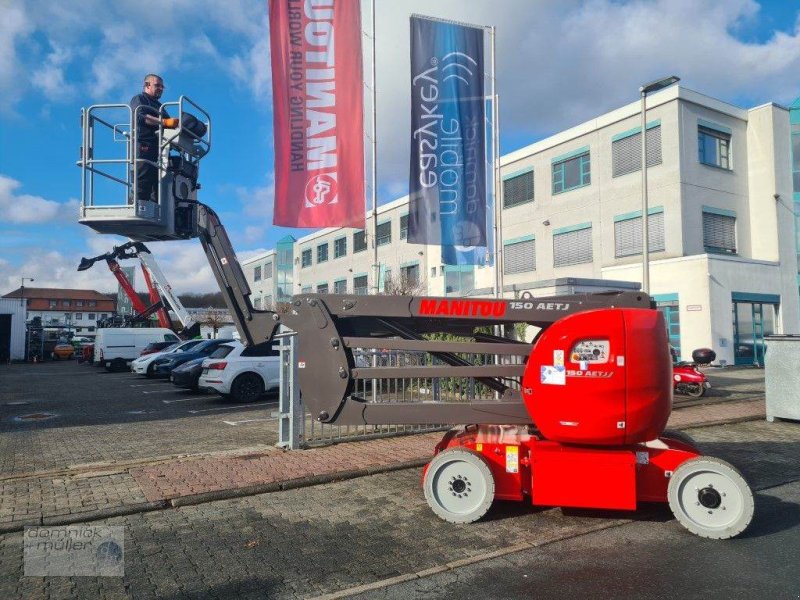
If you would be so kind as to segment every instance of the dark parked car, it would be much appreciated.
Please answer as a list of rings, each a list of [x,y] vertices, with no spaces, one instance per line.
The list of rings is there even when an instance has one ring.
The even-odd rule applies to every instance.
[[[198,382],[202,369],[202,364],[206,357],[199,357],[176,367],[172,371],[170,375],[170,381],[178,387],[190,389],[194,391],[198,391]]]
[[[156,359],[152,363],[154,377],[168,378],[173,369],[185,363],[198,358],[203,358],[207,357],[217,349],[221,344],[233,341],[232,339],[217,339],[213,340],[206,340],[196,345],[188,351],[177,353],[170,353]]]

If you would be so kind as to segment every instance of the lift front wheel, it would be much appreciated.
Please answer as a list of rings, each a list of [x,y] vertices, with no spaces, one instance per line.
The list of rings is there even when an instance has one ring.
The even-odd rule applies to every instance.
[[[427,502],[435,514],[446,521],[454,523],[469,523],[477,521],[486,514],[494,499],[495,487],[493,476],[487,464],[481,456],[468,450],[454,448],[443,451],[436,455],[429,465],[424,479],[424,491]]]
[[[676,469],[670,480],[667,494],[670,507],[677,520],[690,531],[702,537],[714,539],[727,539],[740,534],[749,526],[754,513],[754,498],[749,485],[737,469],[725,461],[713,457],[701,456],[685,461]]]

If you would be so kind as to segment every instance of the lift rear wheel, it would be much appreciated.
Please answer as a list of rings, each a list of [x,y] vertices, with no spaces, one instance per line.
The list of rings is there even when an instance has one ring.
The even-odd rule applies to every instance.
[[[670,507],[677,520],[691,532],[702,537],[714,539],[727,539],[740,534],[748,527],[754,515],[754,498],[748,483],[737,469],[725,461],[714,457],[702,456],[686,460],[675,470],[670,480],[667,494]]]
[[[435,514],[446,521],[454,523],[469,523],[477,521],[487,513],[494,499],[495,485],[492,473],[485,461],[479,454],[460,448],[452,448],[439,453],[429,464],[424,481],[424,491],[427,502]]]

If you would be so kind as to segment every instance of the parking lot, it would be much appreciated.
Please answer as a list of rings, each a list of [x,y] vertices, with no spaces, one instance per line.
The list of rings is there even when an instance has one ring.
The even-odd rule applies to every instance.
[[[0,393],[0,476],[17,476],[29,473],[56,470],[112,461],[120,463],[247,448],[273,447],[277,440],[277,397],[268,394],[256,403],[234,404],[213,393],[196,393],[178,388],[167,381],[149,379],[129,373],[109,373],[104,370],[70,361],[64,362],[3,366]]]

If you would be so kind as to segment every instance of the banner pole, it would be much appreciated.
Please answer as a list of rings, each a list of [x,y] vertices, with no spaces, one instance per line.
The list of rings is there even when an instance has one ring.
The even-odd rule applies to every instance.
[[[492,147],[493,161],[494,221],[493,225],[494,243],[494,264],[495,274],[494,297],[498,298],[503,296],[502,255],[502,219],[502,187],[500,178],[499,149],[499,115],[498,96],[496,90],[496,40],[495,35],[496,29],[494,25],[490,29],[491,65],[492,72],[491,85],[492,107]]]
[[[372,141],[372,180],[371,193],[372,215],[372,235],[373,257],[373,289],[376,296],[379,292],[379,279],[380,267],[378,259],[377,230],[377,115],[376,66],[376,0],[372,0],[372,6],[371,10],[372,24],[371,28],[372,38],[372,73],[371,77],[372,107],[371,123]]]

